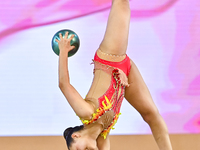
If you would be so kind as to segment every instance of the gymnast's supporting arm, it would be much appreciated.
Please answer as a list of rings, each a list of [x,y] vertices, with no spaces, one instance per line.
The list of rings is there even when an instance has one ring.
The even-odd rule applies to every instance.
[[[59,35],[60,39],[61,40],[56,40],[58,43],[60,51],[59,58],[59,87],[74,111],[80,118],[88,119],[92,119],[91,118],[93,111],[94,111],[92,106],[84,100],[81,96],[76,90],[70,83],[70,81],[68,69],[68,52],[74,48],[74,46],[72,46],[71,47],[70,42],[74,36],[73,34],[69,39],[67,39],[68,35],[68,32],[66,32],[66,34],[64,38],[63,38],[61,34]]]
[[[97,139],[97,146],[99,150],[110,150],[110,143],[109,136],[108,134],[105,140],[102,136],[99,136]]]

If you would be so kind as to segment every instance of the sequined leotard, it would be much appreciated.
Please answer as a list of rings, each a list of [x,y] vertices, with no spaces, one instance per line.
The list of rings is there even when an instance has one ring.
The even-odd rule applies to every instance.
[[[82,120],[83,124],[90,124],[97,121],[102,119],[103,118],[108,120],[109,124],[103,123],[104,130],[103,130],[101,134],[104,138],[105,139],[110,130],[114,128],[113,127],[117,121],[120,114],[120,108],[124,97],[125,87],[126,86],[128,86],[128,81],[127,77],[129,73],[131,66],[129,57],[126,55],[125,59],[119,62],[113,62],[104,60],[98,57],[97,53],[96,53],[93,61],[94,63],[94,70],[102,70],[111,75],[111,81],[110,85],[108,89],[102,96],[98,98],[98,106],[99,106],[96,111],[93,115],[91,120]],[[112,115],[112,117],[107,117],[108,115]],[[111,118],[112,120],[108,119]]]

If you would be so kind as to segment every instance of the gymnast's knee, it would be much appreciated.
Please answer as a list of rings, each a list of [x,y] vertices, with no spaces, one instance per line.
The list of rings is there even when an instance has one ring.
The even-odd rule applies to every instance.
[[[147,124],[152,125],[150,124],[155,123],[155,121],[159,121],[159,119],[161,116],[157,108],[152,108],[143,113],[141,113],[141,115],[143,119]]]

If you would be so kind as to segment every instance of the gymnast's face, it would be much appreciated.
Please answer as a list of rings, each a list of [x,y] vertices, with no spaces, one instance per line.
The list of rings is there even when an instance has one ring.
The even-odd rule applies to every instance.
[[[94,140],[89,137],[80,135],[81,134],[72,134],[72,139],[73,137],[74,141],[71,145],[70,150],[98,150],[96,140]]]

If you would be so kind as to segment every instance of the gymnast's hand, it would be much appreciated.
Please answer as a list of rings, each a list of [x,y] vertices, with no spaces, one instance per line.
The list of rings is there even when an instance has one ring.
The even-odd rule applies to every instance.
[[[72,35],[69,39],[68,36],[68,32],[66,32],[64,38],[63,37],[61,33],[59,35],[60,40],[56,39],[57,44],[58,43],[60,51],[60,53],[64,53],[68,54],[68,52],[75,48],[75,46],[71,46],[70,43],[73,38],[75,35]]]

